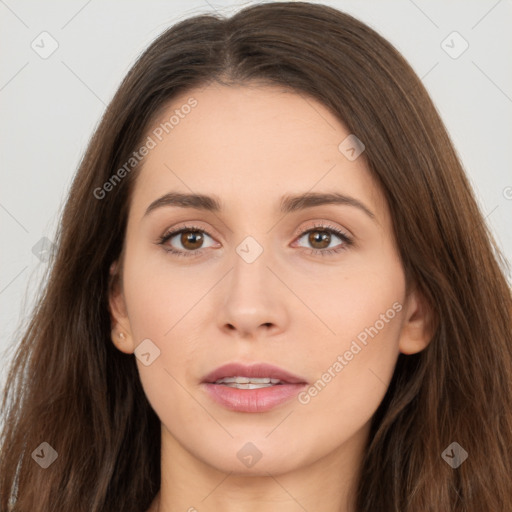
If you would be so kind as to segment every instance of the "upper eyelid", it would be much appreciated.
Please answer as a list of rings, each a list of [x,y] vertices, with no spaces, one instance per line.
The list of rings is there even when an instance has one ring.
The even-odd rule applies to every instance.
[[[302,236],[306,233],[312,231],[316,229],[320,230],[322,229],[328,231],[341,232],[349,238],[354,238],[350,231],[345,228],[337,226],[331,225],[330,221],[326,221],[318,223],[320,221],[315,221],[315,225],[304,228],[299,228],[295,231],[294,236]]]
[[[167,229],[164,233],[160,238],[171,238],[175,236],[184,231],[198,231],[204,233],[212,238],[216,238],[211,234],[208,229],[202,227],[189,225],[187,225],[176,228]]]

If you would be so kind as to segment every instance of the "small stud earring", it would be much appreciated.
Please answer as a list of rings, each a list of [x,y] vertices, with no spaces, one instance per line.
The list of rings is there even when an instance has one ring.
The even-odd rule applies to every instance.
[[[126,337],[125,334],[122,332],[121,331],[118,335],[120,339],[121,338],[123,341]]]

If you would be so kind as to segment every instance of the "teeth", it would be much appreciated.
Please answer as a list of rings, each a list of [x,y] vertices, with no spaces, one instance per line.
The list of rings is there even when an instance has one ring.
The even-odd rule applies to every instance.
[[[221,383],[221,385],[225,385],[226,387],[230,387],[238,389],[258,389],[263,388],[270,387],[274,386],[274,384],[268,383],[246,383],[242,384],[236,383]]]
[[[234,377],[227,377],[219,379],[214,383],[219,384],[225,384],[229,385],[231,384],[242,385],[246,385],[250,384],[253,385],[257,385],[260,387],[267,387],[270,385],[274,385],[282,382],[278,379],[268,378],[259,378],[251,377],[238,376]],[[240,387],[240,389],[256,389],[254,388],[248,388]],[[235,387],[234,385],[230,387]]]

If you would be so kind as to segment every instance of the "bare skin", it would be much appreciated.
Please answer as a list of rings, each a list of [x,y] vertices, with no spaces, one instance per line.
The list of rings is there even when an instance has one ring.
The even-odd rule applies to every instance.
[[[114,333],[125,332],[125,339],[112,335],[117,349],[130,354],[144,340],[149,338],[161,353],[148,367],[136,359],[145,394],[162,422],[161,488],[148,512],[232,512],[281,511],[354,512],[354,489],[369,432],[370,421],[389,385],[399,352],[410,354],[423,350],[431,339],[426,329],[428,314],[423,298],[414,290],[408,295],[386,201],[367,169],[362,156],[351,162],[337,147],[350,133],[322,104],[298,94],[267,86],[229,87],[213,84],[175,98],[160,120],[166,120],[192,96],[198,103],[147,155],[134,188],[123,251],[121,284],[110,297]],[[213,401],[200,384],[205,374],[230,361],[271,363],[306,379],[310,387],[321,378],[326,386],[262,413],[234,412]],[[358,200],[371,214],[352,204],[322,204],[282,214],[279,209],[282,196],[306,193],[336,192]],[[218,212],[167,205],[145,213],[151,203],[170,191],[215,195],[224,207]],[[187,226],[204,230],[198,254],[187,257],[174,255],[164,249],[194,252],[179,233],[160,245],[157,240],[170,230]],[[250,264],[235,250],[250,235],[264,251]],[[262,458],[249,468],[236,455],[248,442],[258,448]],[[364,344],[359,341],[370,326],[379,331]],[[325,231],[326,227],[339,229],[351,242]]]

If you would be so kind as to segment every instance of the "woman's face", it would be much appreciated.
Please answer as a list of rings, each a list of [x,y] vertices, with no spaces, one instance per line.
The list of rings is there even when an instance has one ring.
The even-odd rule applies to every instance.
[[[272,87],[227,87],[216,84],[178,96],[147,134],[145,157],[133,191],[123,253],[121,289],[111,296],[111,307],[118,329],[127,333],[126,341],[114,341],[121,351],[135,354],[144,391],[163,425],[163,449],[222,471],[251,474],[284,473],[321,460],[342,460],[361,448],[368,434],[369,422],[387,390],[399,352],[412,353],[424,348],[425,340],[420,333],[421,307],[414,293],[406,297],[406,285],[386,201],[368,171],[361,149],[346,129],[320,102]],[[262,363],[277,367],[295,376],[297,381],[268,369],[251,375],[249,368],[229,369],[213,377],[276,377],[282,384],[252,381],[254,389],[204,382],[212,371],[229,363],[252,366]],[[169,237],[170,232],[188,229]]]

